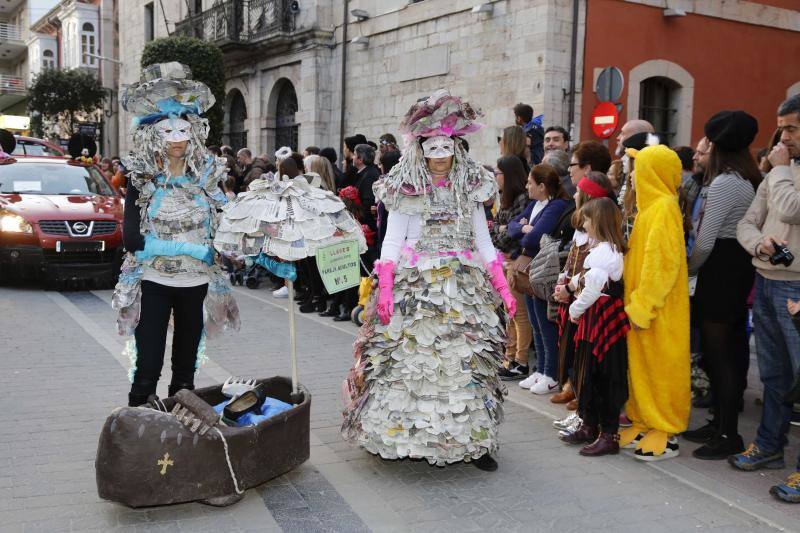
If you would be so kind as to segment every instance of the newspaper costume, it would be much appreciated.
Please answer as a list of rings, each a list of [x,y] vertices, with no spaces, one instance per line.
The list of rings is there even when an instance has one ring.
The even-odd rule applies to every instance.
[[[144,70],[140,82],[128,87],[121,96],[121,104],[126,111],[135,114],[133,137],[134,151],[123,157],[123,164],[129,171],[129,181],[138,211],[139,229],[143,242],[133,247],[126,241],[128,250],[113,297],[112,306],[118,313],[117,325],[120,335],[134,335],[139,324],[142,305],[142,280],[151,280],[169,288],[208,283],[208,288],[204,303],[204,327],[197,351],[196,367],[204,360],[205,334],[212,335],[226,329],[239,327],[239,313],[226,276],[216,263],[212,242],[217,223],[217,209],[227,201],[219,185],[226,177],[226,162],[208,153],[205,146],[209,125],[200,115],[214,104],[214,98],[207,85],[190,79],[190,70],[179,62],[152,65]],[[168,153],[168,143],[187,141],[185,157],[186,169],[183,176],[172,176],[163,154]],[[133,365],[128,375],[132,383],[136,382],[139,353],[136,340],[130,339],[125,350]]]
[[[458,137],[477,130],[476,112],[466,103],[442,90],[411,107],[402,126],[408,143],[401,160],[384,179],[374,185],[376,196],[389,210],[389,223],[380,261],[376,263],[378,282],[366,307],[367,316],[355,344],[355,363],[344,384],[345,407],[342,433],[345,438],[384,458],[422,458],[435,465],[476,460],[498,448],[497,428],[502,418],[503,390],[496,374],[503,358],[504,332],[497,312],[500,301],[493,285],[510,308],[514,305],[489,235],[482,203],[498,193],[494,177],[469,157]],[[454,156],[448,176],[436,179],[427,168],[426,158],[440,158]]]

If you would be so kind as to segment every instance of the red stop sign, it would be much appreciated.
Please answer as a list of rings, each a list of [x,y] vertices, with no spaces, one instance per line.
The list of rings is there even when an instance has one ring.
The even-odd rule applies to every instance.
[[[619,116],[617,108],[615,104],[611,102],[601,102],[595,106],[591,116],[591,124],[592,130],[597,137],[604,139],[611,137],[618,125]]]

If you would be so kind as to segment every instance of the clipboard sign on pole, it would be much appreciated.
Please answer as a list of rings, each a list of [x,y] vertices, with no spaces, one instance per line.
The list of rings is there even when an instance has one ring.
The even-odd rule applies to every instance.
[[[358,240],[349,240],[318,248],[315,255],[319,274],[328,293],[334,294],[360,285],[360,258]]]

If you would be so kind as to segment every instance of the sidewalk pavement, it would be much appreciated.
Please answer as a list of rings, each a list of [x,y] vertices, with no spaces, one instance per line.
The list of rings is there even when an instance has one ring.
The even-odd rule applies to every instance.
[[[93,464],[99,431],[110,410],[126,402],[128,362],[121,356],[122,338],[116,336],[109,291],[55,293],[33,288],[0,288],[0,387],[6,392],[0,405],[9,423],[0,438],[0,531],[454,531],[583,531],[607,528],[617,531],[734,531],[799,530],[800,508],[773,500],[767,489],[790,471],[739,473],[723,462],[701,462],[690,457],[694,445],[683,441],[680,459],[643,465],[626,454],[589,460],[558,441],[550,421],[565,414],[563,409],[510,383],[497,473],[483,473],[469,464],[435,468],[421,462],[380,460],[342,441],[340,434],[340,383],[351,363],[356,327],[305,314],[297,317],[300,380],[312,393],[311,458],[305,465],[248,493],[246,499],[231,508],[214,508],[195,503],[135,510],[97,498]],[[286,300],[275,300],[267,290],[235,289],[244,322],[240,333],[208,341],[209,362],[198,375],[197,386],[219,383],[231,374],[262,377],[289,374]],[[753,363],[741,430],[746,440],[753,436],[758,413],[754,403],[758,382]],[[786,461],[793,466],[799,431],[793,427]],[[158,393],[166,395],[168,364]],[[696,412],[694,422],[701,423],[704,413]]]

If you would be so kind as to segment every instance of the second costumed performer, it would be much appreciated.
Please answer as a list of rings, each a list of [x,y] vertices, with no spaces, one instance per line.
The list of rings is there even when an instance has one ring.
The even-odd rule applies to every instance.
[[[367,318],[355,343],[355,363],[345,382],[343,437],[386,459],[415,458],[437,465],[467,461],[486,471],[496,470],[497,463],[490,455],[498,449],[498,425],[502,418],[503,392],[496,372],[503,360],[504,331],[497,312],[502,300],[512,317],[516,306],[504,276],[501,260],[492,245],[482,202],[495,197],[498,188],[493,176],[469,157],[459,137],[479,129],[476,110],[444,90],[412,105],[401,126],[407,142],[401,161],[373,190],[390,211],[380,261],[376,262],[377,285],[366,308]]]

